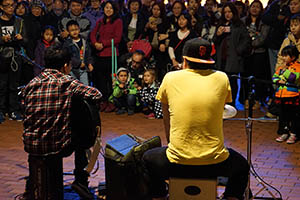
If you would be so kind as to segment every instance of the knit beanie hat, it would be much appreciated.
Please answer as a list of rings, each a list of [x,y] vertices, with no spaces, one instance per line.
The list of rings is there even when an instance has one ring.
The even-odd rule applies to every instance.
[[[33,0],[30,5],[30,8],[36,7],[40,7],[44,12],[45,10],[45,4],[40,0]]]

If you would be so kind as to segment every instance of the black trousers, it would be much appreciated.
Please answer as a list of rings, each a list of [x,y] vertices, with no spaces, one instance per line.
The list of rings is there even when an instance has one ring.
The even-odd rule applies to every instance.
[[[248,175],[250,168],[246,159],[240,154],[232,149],[229,149],[230,155],[226,160],[222,162],[217,164],[207,165],[182,165],[178,164],[170,163],[166,155],[166,151],[167,147],[159,147],[150,150],[145,153],[143,157],[143,161],[145,165],[148,175],[151,180],[151,193],[153,198],[163,197],[167,195],[166,185],[165,180],[167,180],[171,177],[192,178],[215,178],[219,176],[228,177],[228,183],[227,183],[224,195],[226,197],[235,197],[242,200],[244,192],[247,186],[248,180]]]
[[[295,105],[286,103],[287,102],[291,102],[293,101],[293,97],[291,98],[280,98],[281,104],[278,105],[278,106],[280,110],[279,117],[279,121],[277,133],[280,135],[285,134],[289,134],[289,132],[297,135],[297,139],[298,138],[300,137],[300,112],[299,105]],[[297,98],[299,97],[294,97],[294,99]]]
[[[8,112],[12,112],[19,111],[19,109],[20,105],[18,100],[17,89],[19,85],[20,68],[20,64],[15,72],[11,68],[11,59],[8,60],[0,60],[0,108],[0,112],[4,112],[2,113]],[[16,60],[18,64],[19,63],[17,58]]]
[[[110,57],[96,57],[95,62],[95,64],[93,72],[93,78],[95,83],[95,87],[103,94],[102,99],[103,101],[107,101],[110,96],[112,92],[112,76],[111,78],[112,70],[112,58]]]

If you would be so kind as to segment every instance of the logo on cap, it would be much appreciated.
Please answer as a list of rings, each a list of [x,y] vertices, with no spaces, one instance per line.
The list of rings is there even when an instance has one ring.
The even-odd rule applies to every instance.
[[[204,46],[200,46],[199,49],[199,54],[202,58],[206,53],[206,47]]]

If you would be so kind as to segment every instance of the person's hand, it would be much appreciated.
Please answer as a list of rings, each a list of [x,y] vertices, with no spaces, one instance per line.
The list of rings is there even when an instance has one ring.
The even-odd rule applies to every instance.
[[[286,19],[284,18],[287,16],[282,15],[278,15],[277,19],[280,20]]]
[[[63,30],[60,34],[61,37],[65,39],[66,38],[69,36],[69,32],[67,30]]]
[[[278,83],[283,84],[285,84],[287,82],[283,80],[279,80]]]
[[[212,10],[214,13],[218,12],[218,8],[216,3],[215,5],[212,6]]]
[[[192,17],[195,13],[194,9],[189,9],[188,12]]]
[[[164,44],[160,44],[159,49],[161,52],[165,52],[166,50],[166,45]]]
[[[162,40],[164,40],[168,38],[168,34],[159,34],[158,40],[159,38],[160,42]]]
[[[136,83],[138,82],[134,82],[133,85],[135,88],[141,87]]]
[[[133,41],[129,41],[128,43],[127,41],[127,47],[128,51],[130,51],[132,47]]]
[[[120,83],[119,86],[122,90],[123,89],[125,85],[124,83]]]
[[[178,62],[174,59],[172,59],[172,64],[174,68],[175,66],[176,70],[179,66],[179,62]]]
[[[15,37],[17,40],[22,40],[23,38],[21,34],[16,34]]]
[[[218,36],[222,35],[225,29],[225,27],[224,26],[220,26],[218,29],[216,35],[217,33],[217,37]]]
[[[83,61],[80,66],[81,69],[84,69],[85,67],[85,65]]]
[[[141,90],[142,88],[143,87],[139,86],[138,85],[137,90]]]
[[[3,34],[2,39],[4,42],[8,42],[11,41],[11,37],[8,33],[8,35],[4,35]]]
[[[148,23],[145,25],[145,31],[147,31],[147,30],[150,26],[150,22],[146,22]]]
[[[89,64],[88,66],[89,72],[92,72],[94,68],[92,64]]]
[[[123,92],[124,94],[128,94],[129,93],[128,89],[124,89]]]
[[[100,51],[103,49],[103,44],[101,43],[96,42],[95,44],[95,48]]]

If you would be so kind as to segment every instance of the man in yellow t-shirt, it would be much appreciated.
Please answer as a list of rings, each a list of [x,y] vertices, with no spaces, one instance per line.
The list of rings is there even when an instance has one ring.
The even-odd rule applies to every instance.
[[[155,148],[146,152],[143,158],[151,179],[151,191],[153,199],[161,200],[166,199],[167,193],[165,182],[170,176],[175,177],[183,177],[198,178],[196,177],[210,178],[220,176],[228,177],[228,183],[224,195],[228,199],[242,199],[248,180],[249,166],[247,160],[237,152],[224,146],[223,127],[223,119],[222,119],[225,103],[232,101],[230,84],[228,78],[225,73],[213,70],[214,62],[211,58],[211,46],[209,42],[203,39],[195,38],[186,42],[183,50],[184,66],[183,70],[168,73],[164,78],[156,98],[161,101],[163,108],[165,130],[168,143],[168,147]]]

